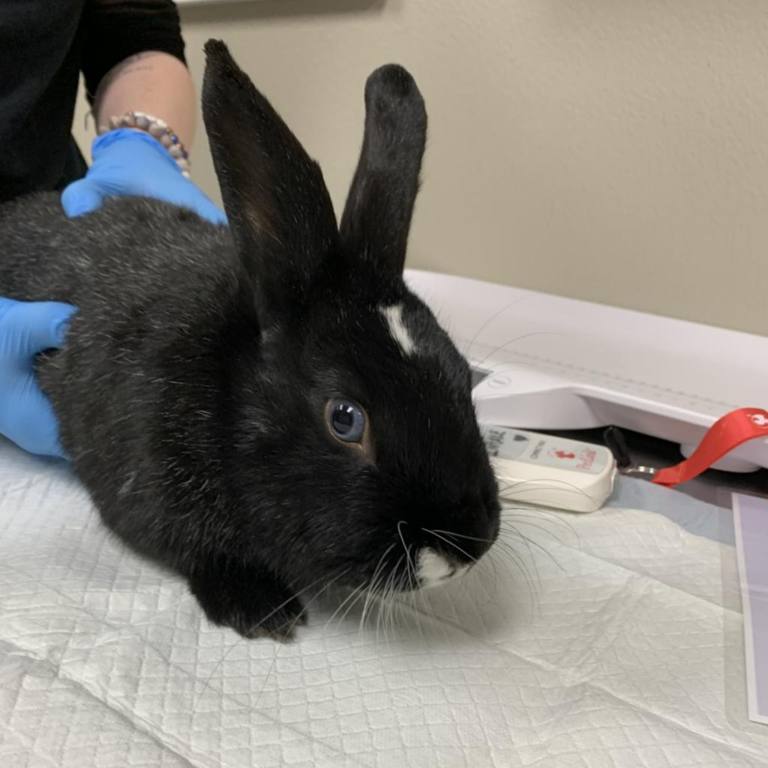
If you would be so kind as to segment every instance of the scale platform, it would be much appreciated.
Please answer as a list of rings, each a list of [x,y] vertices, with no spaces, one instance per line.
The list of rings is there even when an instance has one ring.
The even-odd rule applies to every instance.
[[[760,336],[460,277],[406,269],[406,282],[429,306],[475,370],[476,382],[474,394],[479,422],[535,430],[579,430],[614,425],[677,443],[685,456],[691,454],[709,427],[722,415],[741,406],[768,408],[768,337]],[[714,467],[728,471],[745,472],[768,466],[768,440],[753,440],[736,449]]]

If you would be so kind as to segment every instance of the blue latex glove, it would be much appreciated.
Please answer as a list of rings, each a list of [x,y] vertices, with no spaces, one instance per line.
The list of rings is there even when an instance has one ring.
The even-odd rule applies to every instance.
[[[143,131],[121,128],[105,133],[94,140],[92,147],[92,164],[85,177],[67,186],[62,195],[61,202],[67,216],[74,217],[94,211],[100,207],[106,196],[143,196],[155,198],[193,210],[202,217],[216,224],[226,224],[226,218],[223,212],[209,200],[197,186],[182,174],[181,170],[168,151],[155,139]]]
[[[65,457],[59,441],[57,422],[51,404],[39,388],[34,373],[34,360],[36,355],[44,350],[59,347],[63,344],[71,315],[76,311],[71,305],[55,302],[20,302],[0,297],[0,432],[28,452],[43,455]]]

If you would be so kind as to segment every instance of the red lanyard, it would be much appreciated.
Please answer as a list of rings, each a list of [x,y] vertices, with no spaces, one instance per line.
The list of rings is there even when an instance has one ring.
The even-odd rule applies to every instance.
[[[713,424],[691,456],[677,465],[657,471],[651,481],[669,487],[674,486],[692,479],[703,472],[736,447],[750,440],[761,438],[768,438],[768,411],[760,408],[741,408],[726,414]]]

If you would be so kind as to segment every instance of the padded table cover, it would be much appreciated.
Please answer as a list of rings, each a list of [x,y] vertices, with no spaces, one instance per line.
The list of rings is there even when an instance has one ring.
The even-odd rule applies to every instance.
[[[746,719],[742,626],[730,514],[639,481],[622,483],[611,506],[595,514],[575,516],[523,510],[505,513],[504,545],[464,579],[379,617],[372,606],[361,629],[361,606],[330,620],[335,602],[323,599],[293,645],[241,640],[233,632],[208,625],[182,580],[134,556],[104,530],[84,490],[66,468],[36,460],[0,444],[0,765],[4,768],[164,767],[364,766],[386,768],[473,766],[564,768],[768,766],[768,729]]]

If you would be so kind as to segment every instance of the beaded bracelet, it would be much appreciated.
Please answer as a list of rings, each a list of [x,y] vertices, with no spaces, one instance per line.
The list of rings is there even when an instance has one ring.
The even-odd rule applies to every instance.
[[[164,121],[151,115],[138,111],[130,111],[120,116],[114,116],[109,119],[109,127],[102,126],[98,131],[99,135],[118,128],[129,128],[141,130],[150,134],[166,148],[176,162],[184,176],[190,178],[190,164],[189,155],[178,137],[168,126]]]

